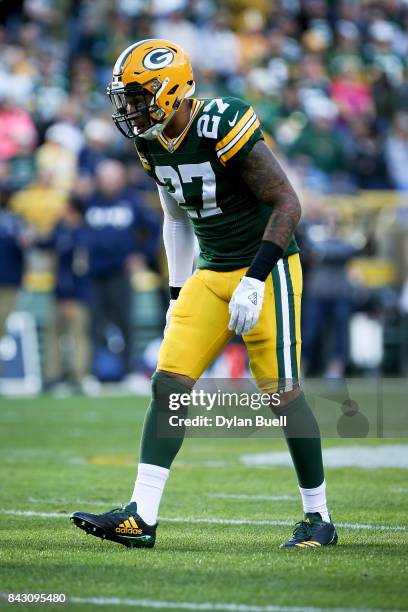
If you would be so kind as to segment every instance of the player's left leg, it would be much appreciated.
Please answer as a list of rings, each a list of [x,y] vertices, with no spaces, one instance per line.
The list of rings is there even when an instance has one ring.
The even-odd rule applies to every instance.
[[[338,540],[328,512],[319,427],[313,414],[299,385],[301,339],[300,324],[300,317],[302,286],[302,274],[299,255],[295,254],[278,262],[267,281],[263,307],[258,324],[244,339],[247,346],[250,359],[251,370],[259,387],[269,391],[284,390],[281,394],[281,405],[275,410],[279,415],[283,414],[287,416],[284,432],[296,472],[305,516],[296,527],[293,538],[283,546],[310,547],[334,543]]]
[[[186,415],[187,409],[184,403],[178,400],[178,412],[171,412],[175,401],[188,394],[196,381],[233,334],[228,329],[228,298],[233,279],[229,273],[219,273],[202,269],[192,276],[184,286],[171,313],[170,326],[165,332],[158,359],[158,368],[152,379],[152,397],[146,415],[142,434],[140,460],[134,489],[130,503],[124,507],[99,515],[80,512],[74,513],[71,518],[77,526],[91,534],[129,546],[145,547],[154,545],[159,506],[171,465],[183,442],[185,430],[183,426],[172,427],[169,418],[174,415],[181,417]]]

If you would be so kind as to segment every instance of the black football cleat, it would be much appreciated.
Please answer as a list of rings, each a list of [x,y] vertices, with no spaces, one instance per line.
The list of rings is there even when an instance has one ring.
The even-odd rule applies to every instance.
[[[102,514],[94,514],[83,512],[75,512],[70,516],[70,520],[78,527],[83,530],[88,534],[104,539],[119,543],[129,547],[141,547],[152,548],[155,543],[155,537],[157,524],[153,526],[147,525],[137,513],[137,507],[136,502],[132,502],[122,508],[117,508]]]
[[[331,522],[324,522],[319,513],[306,513],[304,519],[295,524],[292,536],[290,540],[280,545],[280,548],[312,548],[337,544],[338,538],[334,524]]]

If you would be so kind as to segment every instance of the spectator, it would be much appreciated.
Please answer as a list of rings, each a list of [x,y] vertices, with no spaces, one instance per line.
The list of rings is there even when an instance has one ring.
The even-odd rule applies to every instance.
[[[122,334],[123,344],[122,357],[126,376],[134,371],[134,359],[132,341],[132,331],[131,308],[132,304],[131,271],[144,266],[155,255],[158,243],[159,231],[159,222],[155,215],[144,208],[127,186],[126,170],[121,163],[107,159],[96,168],[97,190],[88,200],[85,216],[88,229],[87,237],[89,249],[89,267],[92,284],[92,333],[94,354],[105,345],[106,327],[109,322],[115,324]]]
[[[87,122],[84,128],[85,143],[79,154],[79,172],[81,176],[94,176],[97,166],[109,156],[109,151],[112,143],[115,139],[116,135],[112,121],[99,118],[94,118]]]
[[[10,200],[10,209],[21,217],[34,232],[41,234],[50,234],[61,216],[66,202],[66,194],[52,186],[52,177],[43,171],[34,182],[30,184],[24,189],[13,194]],[[39,249],[34,245],[30,245],[27,249],[24,281],[27,288],[39,291],[47,291],[53,288],[53,254]]]
[[[387,166],[393,188],[403,191],[408,191],[408,174],[407,170],[408,166],[408,113],[401,113],[397,114],[394,120],[392,129],[387,137],[385,145],[385,153]]]
[[[52,175],[46,170],[41,170],[33,183],[29,184],[26,188],[14,194],[10,201],[10,207],[13,211],[21,216],[28,224],[32,224],[39,233],[46,234],[51,232],[63,211],[66,199],[66,194],[62,191],[54,187],[52,181]]]
[[[0,268],[0,339],[5,334],[7,317],[14,308],[21,283],[23,271],[23,247],[25,240],[23,224],[20,218],[11,212],[8,207],[7,170],[4,166],[0,166],[0,179],[1,183],[0,200],[0,259],[1,263]],[[0,360],[0,377],[1,375],[1,358]]]
[[[346,263],[359,252],[354,246],[337,235],[336,227],[337,223],[335,218],[331,217],[329,221],[329,233],[324,237],[325,229],[321,227],[321,240],[312,240],[313,232],[309,230],[309,240],[311,239],[315,262],[308,273],[302,314],[303,320],[303,361],[306,375],[311,368],[316,367],[316,349],[318,340],[329,337],[331,341],[327,349],[325,375],[329,378],[340,378],[344,376],[348,361],[349,341],[349,323],[352,310],[352,286],[347,273]]]
[[[18,155],[22,147],[30,146],[33,149],[36,141],[36,130],[33,121],[28,113],[14,104],[11,99],[6,97],[4,93],[0,92],[0,159],[7,160]]]
[[[72,390],[81,391],[85,378],[89,372],[89,358],[90,354],[89,337],[89,290],[88,259],[82,202],[75,198],[70,198],[65,207],[62,217],[49,239],[40,243],[43,248],[53,248],[55,256],[56,284],[54,294],[54,312],[47,331],[45,363],[45,389],[51,389],[59,383],[69,384]]]
[[[338,113],[335,104],[328,99],[319,95],[312,95],[305,101],[310,120],[305,126],[298,137],[287,150],[289,158],[305,163],[313,175],[319,173],[323,190],[330,191],[330,182],[333,177],[346,172],[347,166],[346,153],[342,142],[334,129]]]
[[[75,140],[76,130],[67,124],[55,124],[48,128],[45,134],[45,143],[37,149],[36,160],[39,172],[50,177],[50,184],[57,189],[66,192],[72,191],[76,182],[77,172],[77,157],[71,149],[69,144]]]
[[[350,123],[350,130],[346,137],[350,139],[349,144],[349,155],[355,178],[358,188],[370,190],[381,189],[390,189],[390,183],[383,150],[383,144],[370,121],[355,117]]]
[[[369,87],[361,78],[359,72],[360,64],[355,62],[352,58],[344,61],[339,69],[338,75],[331,84],[330,92],[332,98],[336,103],[339,109],[341,118],[348,120],[357,116],[373,116],[373,103],[371,91]]]

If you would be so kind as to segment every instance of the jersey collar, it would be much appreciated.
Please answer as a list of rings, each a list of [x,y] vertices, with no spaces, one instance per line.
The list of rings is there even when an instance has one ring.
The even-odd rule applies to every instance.
[[[173,153],[180,146],[188,132],[194,120],[204,103],[203,100],[192,99],[192,108],[190,118],[188,123],[184,129],[175,139],[166,138],[162,133],[158,138],[158,139],[161,144],[168,152]]]

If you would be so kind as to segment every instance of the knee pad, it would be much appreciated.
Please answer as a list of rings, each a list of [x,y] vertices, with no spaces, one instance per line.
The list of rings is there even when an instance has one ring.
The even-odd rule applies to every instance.
[[[180,402],[180,396],[185,394],[189,395],[191,390],[190,386],[180,381],[179,379],[164,372],[156,371],[152,377],[152,398],[159,411],[176,411],[180,414],[186,414],[188,407],[184,405]]]

